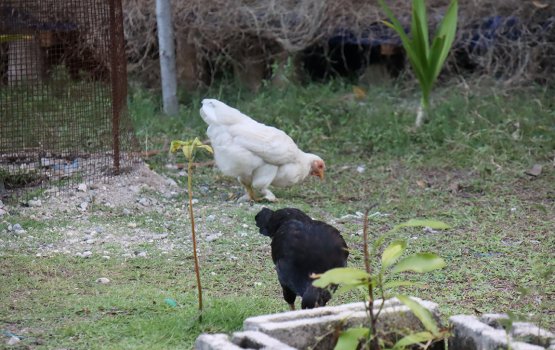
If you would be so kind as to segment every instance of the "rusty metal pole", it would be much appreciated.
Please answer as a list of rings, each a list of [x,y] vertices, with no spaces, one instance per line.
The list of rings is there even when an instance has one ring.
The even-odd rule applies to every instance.
[[[120,134],[120,127],[121,115],[125,112],[127,91],[127,72],[124,42],[123,23],[123,13],[121,0],[109,0],[110,14],[110,47],[109,45],[110,55],[112,104],[112,125],[113,147],[113,157],[114,173],[120,174],[120,149],[121,145]]]

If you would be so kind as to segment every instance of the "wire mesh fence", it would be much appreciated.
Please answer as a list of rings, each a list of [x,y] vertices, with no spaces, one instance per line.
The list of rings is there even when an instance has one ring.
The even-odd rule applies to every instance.
[[[126,110],[127,81],[123,34],[121,0],[3,0],[0,6],[0,195],[18,193],[29,188],[55,186],[62,188],[76,183],[96,181],[126,171],[137,159],[132,129]]]

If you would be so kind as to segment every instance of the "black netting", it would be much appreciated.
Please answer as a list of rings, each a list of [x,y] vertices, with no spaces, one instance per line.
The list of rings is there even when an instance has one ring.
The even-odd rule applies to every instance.
[[[122,172],[129,168],[136,159],[133,136],[125,105],[127,80],[123,38],[121,2],[116,0],[2,0],[0,7],[0,195],[38,186],[45,187],[54,184],[59,187],[80,182],[90,182]]]

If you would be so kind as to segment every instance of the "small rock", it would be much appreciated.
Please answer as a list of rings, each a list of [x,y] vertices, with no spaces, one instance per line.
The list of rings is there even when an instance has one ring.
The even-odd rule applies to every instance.
[[[87,185],[84,183],[82,183],[78,185],[78,188],[77,186],[78,191],[85,192],[87,191]]]
[[[92,252],[90,251],[85,251],[81,253],[79,251],[76,255],[76,256],[84,258],[90,258],[88,257],[92,256]]]
[[[110,279],[109,279],[105,277],[101,277],[96,280],[97,283],[102,284],[106,284],[110,283]]]
[[[90,245],[91,244],[95,243],[96,240],[94,239],[89,239],[85,241],[85,243]]]
[[[111,257],[107,255],[103,255],[102,258],[102,259],[109,260]]]
[[[18,337],[16,336],[12,336],[7,340],[6,344],[9,346],[12,346],[17,344],[22,340]]]
[[[365,166],[361,165],[357,167],[356,171],[359,173],[364,173],[366,169]]]
[[[0,200],[0,208],[3,208],[4,207],[4,203]]]
[[[143,206],[147,207],[151,205],[151,203],[149,199],[147,198],[141,197],[143,198],[140,198],[138,202]]]
[[[32,199],[34,200],[30,200],[26,203],[30,206],[28,207],[41,207],[42,205],[42,201],[39,199]]]
[[[168,237],[168,234],[167,233],[163,233],[163,234],[154,235],[152,238],[155,240],[159,240],[164,239]]]
[[[211,214],[206,217],[206,221],[214,221],[216,218],[216,216],[212,214]]]
[[[145,257],[147,256],[147,252],[145,251],[140,251],[142,252],[137,252],[134,254],[138,257]]]
[[[79,204],[79,210],[84,211],[88,210],[87,209],[89,204],[87,204],[89,203],[85,201]]]
[[[105,230],[100,226],[98,226],[94,228],[94,232],[99,233],[99,234],[103,232]]]
[[[199,200],[197,199],[192,199],[192,203],[193,205],[199,203]]]
[[[172,187],[178,187],[177,182],[174,180],[170,178],[166,178],[166,184]]]
[[[0,217],[6,214],[6,211],[4,209],[0,208]]]
[[[16,223],[17,224],[9,225],[8,225],[7,229],[12,232],[16,234],[23,234],[27,232],[28,231],[24,230],[20,224]]]
[[[528,175],[535,177],[539,176],[542,172],[543,167],[542,166],[541,164],[534,164],[533,167],[526,171],[525,173]]]
[[[130,228],[135,228],[137,227],[137,223],[133,222],[129,222],[127,226]]]
[[[126,216],[133,214],[130,212],[132,211],[126,208],[125,207],[122,211],[123,215],[127,215]]]
[[[222,235],[221,231],[216,233],[210,234],[206,236],[205,240],[208,242],[211,242],[221,237]]]

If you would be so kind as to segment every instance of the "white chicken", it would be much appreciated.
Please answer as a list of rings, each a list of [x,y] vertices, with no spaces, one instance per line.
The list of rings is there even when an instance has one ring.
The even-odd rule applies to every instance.
[[[278,187],[287,187],[303,181],[309,174],[324,178],[325,163],[319,156],[301,151],[290,137],[281,130],[259,123],[235,109],[216,99],[203,99],[200,115],[208,125],[207,134],[211,141],[216,165],[225,175],[236,177],[241,184],[246,188],[246,193],[239,201],[251,200],[256,201],[255,190],[259,191],[265,199],[272,202],[277,200],[275,196],[268,188],[270,185]]]

